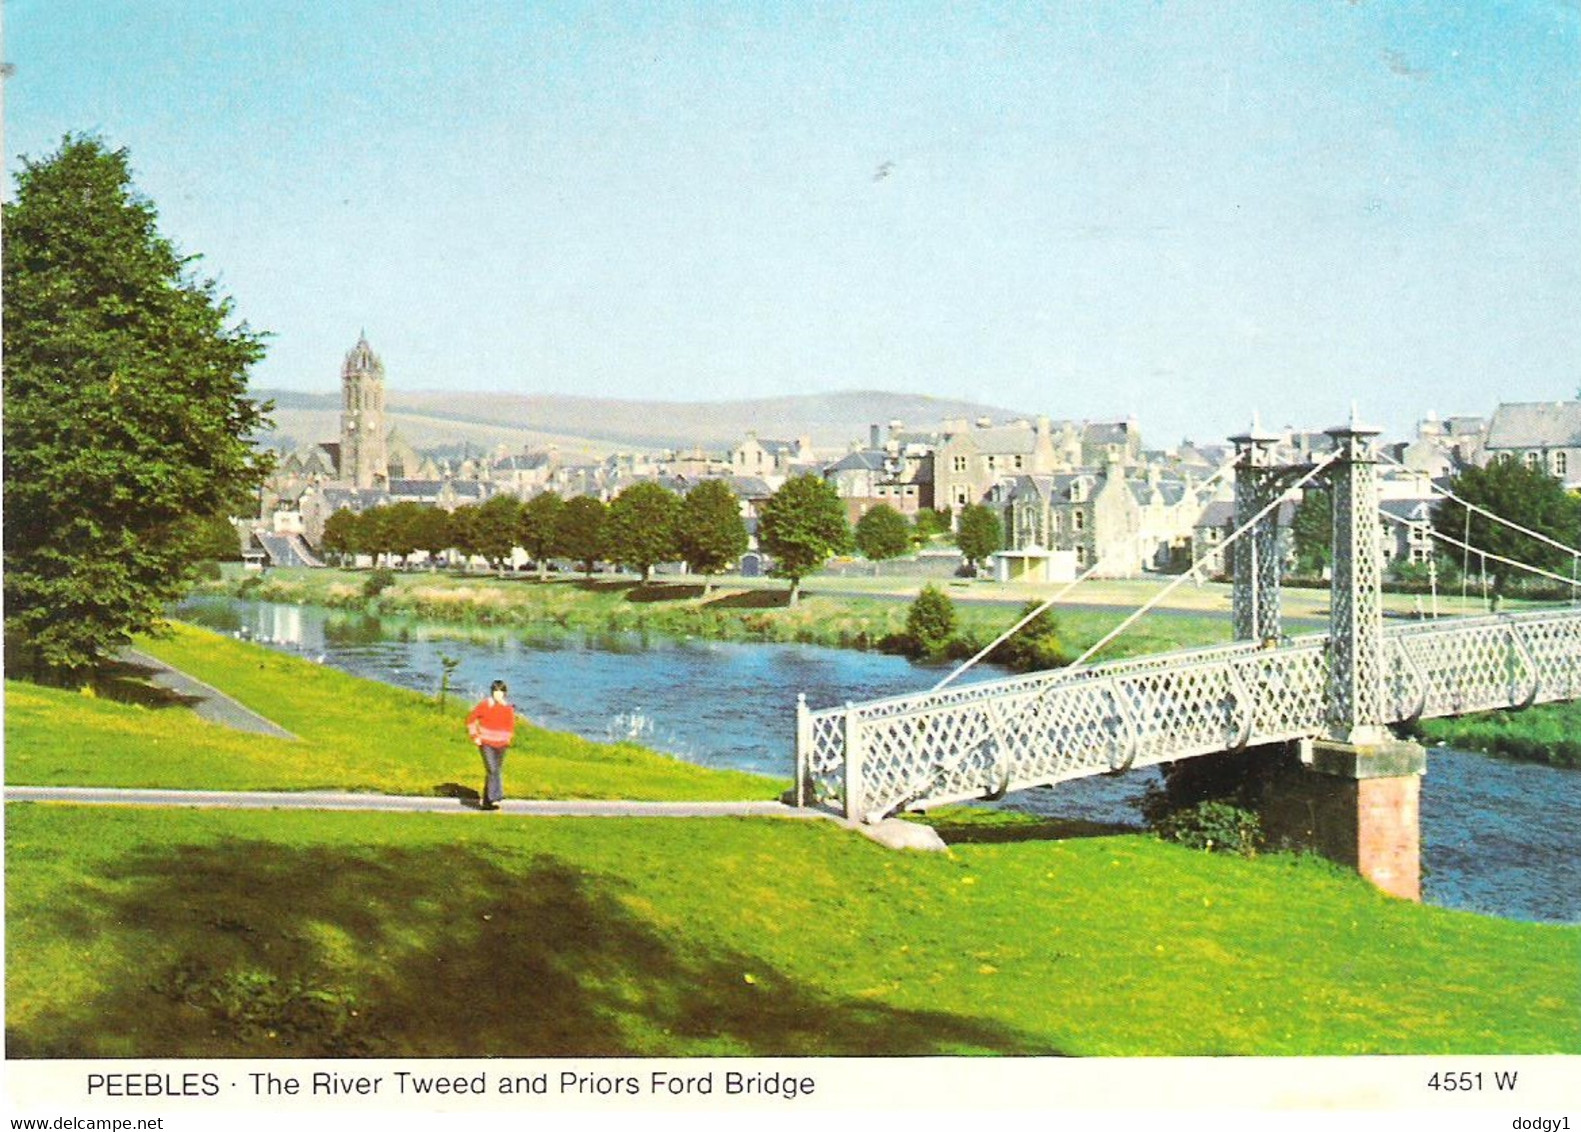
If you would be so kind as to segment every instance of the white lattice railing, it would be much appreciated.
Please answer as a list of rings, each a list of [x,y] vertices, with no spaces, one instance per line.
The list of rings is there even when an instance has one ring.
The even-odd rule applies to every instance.
[[[800,709],[797,746],[798,774],[805,803],[832,806],[847,816],[869,821],[911,806],[930,806],[1243,747],[1319,735],[1326,728],[1327,635],[1311,635],[1274,649],[1247,643],[1149,656],[1076,671],[1054,671],[815,711]],[[1386,629],[1383,702],[1390,722],[1581,697],[1581,609],[1406,624]]]

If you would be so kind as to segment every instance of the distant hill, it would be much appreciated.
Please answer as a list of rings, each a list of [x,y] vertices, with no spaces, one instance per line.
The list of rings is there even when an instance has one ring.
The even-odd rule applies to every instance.
[[[1001,422],[1031,416],[1022,412],[971,402],[875,391],[820,394],[715,402],[661,402],[554,395],[526,396],[460,392],[389,392],[386,417],[419,450],[465,444],[490,448],[502,443],[515,450],[556,445],[567,458],[602,456],[615,451],[701,448],[722,453],[753,431],[763,438],[790,439],[808,435],[816,448],[837,451],[868,437],[869,427],[900,420],[910,429],[929,430],[950,419],[988,417]],[[264,442],[290,447],[338,439],[340,399],[336,394],[309,394],[285,390],[258,390],[255,395],[276,402],[275,429]]]

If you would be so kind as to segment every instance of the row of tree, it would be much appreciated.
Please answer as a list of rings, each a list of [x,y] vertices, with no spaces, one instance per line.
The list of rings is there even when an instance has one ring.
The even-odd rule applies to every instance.
[[[357,512],[342,509],[327,519],[320,549],[343,560],[358,555],[404,561],[421,551],[434,560],[453,550],[467,559],[480,558],[500,570],[518,547],[537,563],[541,577],[554,558],[576,562],[590,575],[598,562],[612,562],[640,573],[645,583],[660,562],[682,561],[707,580],[734,567],[750,546],[740,501],[726,480],[704,480],[682,496],[654,483],[636,483],[607,503],[586,495],[566,499],[547,491],[524,502],[505,494],[449,511],[408,501]],[[948,514],[927,511],[914,523],[889,505],[880,504],[864,514],[853,531],[846,521],[844,505],[831,485],[812,475],[790,479],[763,505],[759,543],[773,561],[773,573],[791,580],[793,602],[801,580],[834,555],[854,548],[875,563],[898,557],[948,527]],[[966,507],[963,511],[959,544],[973,563],[1000,548],[999,520],[988,507]]]

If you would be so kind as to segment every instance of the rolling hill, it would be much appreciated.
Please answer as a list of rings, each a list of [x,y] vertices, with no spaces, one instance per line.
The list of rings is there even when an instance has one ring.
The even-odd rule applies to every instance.
[[[520,396],[462,392],[391,392],[387,396],[386,417],[418,449],[506,446],[513,450],[557,446],[567,458],[601,456],[618,451],[702,448],[723,453],[751,432],[780,440],[809,435],[815,447],[837,451],[868,437],[870,427],[900,420],[912,429],[932,430],[948,419],[989,417],[1000,422],[1030,415],[984,404],[916,395],[865,391],[712,402],[662,402],[555,395]],[[261,438],[266,443],[288,448],[339,438],[340,396],[260,389],[255,396],[275,401],[274,430]]]

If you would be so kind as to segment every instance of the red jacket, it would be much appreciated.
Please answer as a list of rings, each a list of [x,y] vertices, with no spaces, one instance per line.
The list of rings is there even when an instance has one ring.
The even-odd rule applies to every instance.
[[[514,708],[508,704],[496,703],[491,696],[474,707],[466,720],[467,731],[475,743],[497,748],[507,747],[512,740],[515,718]]]

